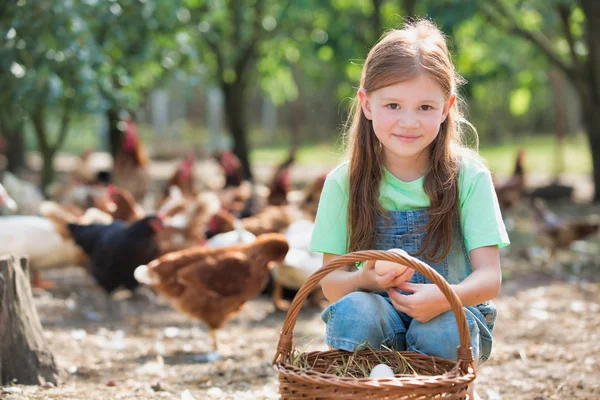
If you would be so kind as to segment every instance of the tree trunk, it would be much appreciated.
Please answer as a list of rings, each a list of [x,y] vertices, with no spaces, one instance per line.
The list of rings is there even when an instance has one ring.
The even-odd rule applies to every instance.
[[[11,114],[11,110],[2,110],[0,117],[0,136],[3,136],[7,142],[7,148],[1,150],[6,152],[7,162],[6,169],[16,174],[25,166],[25,148],[23,126],[23,122],[19,115],[16,116]]]
[[[232,84],[222,84],[225,107],[226,123],[234,141],[234,152],[241,162],[244,173],[246,179],[253,180],[249,159],[249,147],[247,141],[247,125],[245,108],[246,100],[246,92],[244,84],[237,80]]]
[[[564,141],[566,133],[566,122],[567,116],[565,99],[564,78],[555,68],[549,72],[549,77],[551,82],[553,95],[553,110],[555,141],[554,182],[558,183],[559,177],[564,171],[565,167],[564,160]]]
[[[47,193],[46,191],[49,184],[53,181],[55,173],[53,162],[56,153],[51,149],[42,149],[42,160],[41,183],[41,189],[45,197],[47,197]]]
[[[594,194],[593,198],[594,202],[600,202],[600,8],[597,0],[580,0],[579,2],[585,14],[585,36],[589,54],[587,62],[583,65],[583,71],[577,71],[570,77],[574,83],[581,100],[583,119],[591,150],[593,167]]]
[[[57,384],[58,372],[55,360],[44,340],[41,324],[33,302],[29,280],[28,263],[26,258],[17,258],[13,256],[0,256],[0,385],[8,385],[15,379],[19,384],[32,385],[38,385],[47,382]]]
[[[22,130],[18,131],[19,132],[14,132],[8,136],[8,145],[7,154],[6,154],[8,163],[6,168],[13,173],[17,174],[25,165],[25,151],[24,134]]]
[[[382,33],[381,8],[382,6],[382,0],[372,0],[373,10],[372,20],[373,22],[373,26],[375,30],[375,36],[374,40],[377,41]]]
[[[119,114],[119,110],[110,108],[106,113],[108,124],[108,137],[109,141],[108,146],[110,152],[114,159],[115,159],[119,149],[122,139],[123,132],[119,129],[118,125],[120,121]]]
[[[580,93],[583,112],[583,119],[592,157],[594,190],[593,201],[596,202],[600,202],[600,104],[594,104],[590,98],[591,96]]]

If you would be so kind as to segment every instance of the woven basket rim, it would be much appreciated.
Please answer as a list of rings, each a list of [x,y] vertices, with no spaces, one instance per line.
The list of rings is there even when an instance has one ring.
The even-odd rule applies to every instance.
[[[295,367],[289,363],[283,363],[279,361],[273,364],[273,368],[280,373],[289,377],[300,378],[312,381],[316,384],[323,384],[324,380],[333,385],[337,382],[346,386],[355,384],[358,387],[371,386],[379,388],[386,387],[394,387],[417,388],[421,387],[425,384],[429,387],[435,387],[446,388],[450,384],[467,384],[473,381],[476,376],[475,372],[472,368],[467,372],[463,372],[458,366],[456,362],[433,356],[427,356],[433,360],[452,365],[452,368],[443,374],[433,375],[418,374],[414,375],[389,378],[374,378],[366,377],[362,378],[348,377],[341,377],[333,374]],[[323,351],[311,351],[306,354],[311,356],[337,352],[340,350],[327,350]],[[426,356],[416,352],[408,351],[398,351],[403,355],[417,354],[422,356]],[[361,350],[357,354],[370,352],[373,350]],[[377,352],[394,352],[392,351],[382,350]],[[347,354],[353,354],[351,351]]]

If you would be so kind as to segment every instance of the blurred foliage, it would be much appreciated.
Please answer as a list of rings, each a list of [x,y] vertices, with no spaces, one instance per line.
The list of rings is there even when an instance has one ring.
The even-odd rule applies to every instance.
[[[186,87],[219,86],[226,94],[226,122],[240,114],[241,121],[229,129],[240,129],[243,135],[259,118],[251,102],[266,94],[278,108],[281,131],[293,131],[292,124],[302,124],[308,141],[331,140],[343,119],[343,105],[356,91],[363,62],[369,49],[385,31],[402,25],[411,13],[433,19],[448,36],[457,69],[469,82],[460,91],[468,103],[469,118],[477,127],[483,142],[500,143],[523,132],[548,132],[553,129],[552,94],[548,74],[560,61],[566,65],[574,60],[582,65],[590,59],[585,33],[586,16],[578,0],[334,0],[327,2],[304,0],[289,2],[266,0],[13,0],[0,5],[0,133],[23,132],[23,122],[32,121],[33,113],[51,113],[53,118],[42,119],[48,127],[48,147],[58,149],[64,142],[60,121],[73,119],[70,114],[79,115],[124,109],[136,111],[145,106],[152,90],[158,87],[169,87],[172,79],[184,82]],[[516,27],[548,45],[556,59],[515,32]],[[571,91],[563,102],[573,104],[577,96]],[[565,36],[564,15],[565,11],[571,37]],[[571,114],[579,111],[577,107],[569,105]],[[300,113],[305,120],[291,118]]]

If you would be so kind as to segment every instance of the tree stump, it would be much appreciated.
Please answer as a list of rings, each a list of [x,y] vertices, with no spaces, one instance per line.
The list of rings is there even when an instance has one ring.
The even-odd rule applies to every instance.
[[[42,327],[33,301],[29,277],[29,268],[27,258],[21,258],[10,255],[2,255],[0,259],[0,385],[10,384],[14,379],[20,384],[38,385],[50,382],[57,385],[58,372],[54,357],[48,348],[43,336]]]

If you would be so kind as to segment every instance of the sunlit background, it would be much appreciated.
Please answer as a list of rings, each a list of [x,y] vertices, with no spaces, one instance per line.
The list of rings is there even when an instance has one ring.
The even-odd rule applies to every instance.
[[[467,130],[466,143],[479,149],[493,173],[512,245],[502,251],[504,286],[500,304],[494,357],[481,370],[483,398],[556,399],[598,397],[599,350],[597,346],[600,248],[597,235],[600,193],[600,69],[600,12],[597,0],[61,0],[9,0],[0,4],[0,180],[18,207],[0,214],[37,214],[41,200],[52,200],[79,218],[87,206],[70,204],[80,185],[104,185],[111,179],[133,193],[142,176],[149,181],[138,201],[146,213],[158,210],[168,198],[171,181],[192,154],[194,194],[210,192],[222,194],[228,170],[221,155],[230,153],[240,164],[238,178],[251,181],[254,188],[272,190],[285,171],[284,204],[302,205],[314,184],[345,157],[343,128],[367,52],[382,34],[414,18],[430,18],[446,33],[456,67],[467,82],[459,90],[467,116],[478,132]],[[77,268],[42,271],[59,285],[35,299],[48,340],[60,364],[69,370],[65,388],[81,385],[111,399],[119,385],[127,395],[153,398],[163,391],[177,398],[275,398],[276,377],[269,364],[284,314],[273,314],[275,307],[265,298],[250,300],[248,309],[223,327],[221,364],[195,366],[194,351],[210,349],[208,333],[163,303],[141,306],[116,316],[98,310],[98,300],[84,285],[88,276]],[[131,132],[137,132],[139,146],[149,157],[148,162],[125,173],[130,179],[117,181],[116,160]],[[303,315],[299,334],[322,346],[323,326],[315,310]],[[14,399],[43,395],[17,385]],[[60,387],[47,392],[52,399],[68,395]],[[542,198],[543,218],[531,198]],[[0,239],[13,239],[0,225]],[[251,331],[245,343],[256,341],[256,348],[240,342]],[[578,233],[582,225],[591,226],[585,235]],[[161,317],[142,316],[149,309]],[[291,164],[279,168],[291,154]],[[198,236],[185,238],[196,245]],[[98,355],[85,350],[98,347]]]

